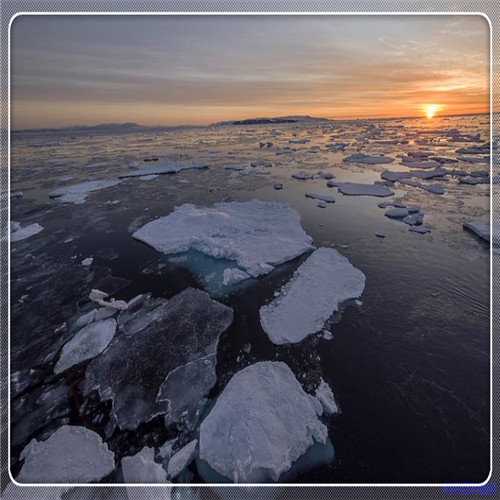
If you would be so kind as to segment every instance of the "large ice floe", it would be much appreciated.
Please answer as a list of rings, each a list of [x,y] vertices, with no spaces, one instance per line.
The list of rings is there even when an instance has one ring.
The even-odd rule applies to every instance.
[[[235,482],[246,483],[256,483],[270,481],[278,481],[281,475],[290,469],[293,463],[308,451],[316,443],[325,444],[328,436],[326,426],[317,418],[322,412],[321,403],[313,396],[306,394],[286,363],[265,361],[250,365],[234,375],[217,400],[215,405],[200,427],[200,444],[199,457],[219,474]]]
[[[124,173],[119,176],[121,179],[125,178],[167,174],[173,174],[178,173],[182,171],[189,170],[204,169],[208,168],[208,165],[201,163],[195,163],[183,164],[175,163],[168,161],[166,162],[159,163],[153,166]]]
[[[274,267],[297,257],[313,248],[311,237],[307,235],[301,227],[299,214],[285,204],[254,200],[249,202],[225,202],[217,203],[210,208],[202,207],[186,204],[176,208],[170,215],[152,221],[133,233],[133,237],[166,254],[175,254],[194,250],[212,258],[229,260],[227,267],[244,271],[250,278],[270,273]],[[233,272],[230,277],[226,272],[225,280],[229,283],[235,276]],[[239,282],[247,277],[241,273],[237,277]]]
[[[61,427],[45,441],[39,442],[33,439],[23,450],[20,458],[24,460],[24,464],[17,478],[20,483],[87,483],[97,481],[110,474],[115,469],[114,455],[98,434],[84,427],[66,425]]]
[[[230,308],[215,301],[205,292],[190,288],[169,299],[152,299],[148,296],[139,297],[117,318],[121,334],[115,337],[107,349],[87,366],[83,389],[85,395],[96,389],[102,399],[112,400],[112,411],[117,424],[122,429],[135,429],[142,422],[146,422],[159,415],[164,415],[166,425],[179,422],[189,428],[193,427],[205,403],[205,397],[216,382],[215,371],[217,347],[220,336],[232,322],[233,314]]]
[[[122,181],[112,180],[96,180],[94,181],[90,181],[79,184],[57,188],[49,193],[49,197],[57,199],[58,202],[67,203],[80,204],[84,203],[89,193],[118,185]]]
[[[274,344],[298,343],[308,336],[321,330],[329,318],[337,311],[342,303],[348,300],[357,298],[362,294],[365,284],[365,276],[360,270],[351,265],[348,259],[335,250],[328,248],[319,248],[312,253],[305,262],[301,264],[289,282],[284,285],[275,299],[260,309],[260,320],[262,327]]]

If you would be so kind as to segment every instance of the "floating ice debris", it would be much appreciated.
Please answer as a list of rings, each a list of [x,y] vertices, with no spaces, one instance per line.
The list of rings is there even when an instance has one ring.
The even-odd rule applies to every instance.
[[[326,203],[334,203],[335,199],[332,195],[319,193],[307,193],[304,195],[308,198],[310,198],[322,201]]]
[[[135,429],[142,422],[146,422],[159,415],[165,415],[166,422],[186,423],[189,429],[193,427],[205,403],[205,399],[215,382],[215,371],[217,348],[219,337],[231,324],[233,316],[231,309],[213,300],[207,293],[193,289],[187,289],[167,301],[154,315],[140,333],[127,335],[128,323],[122,324],[120,316],[124,315],[130,319],[130,310],[122,312],[117,320],[125,334],[117,336],[105,351],[88,365],[82,389],[85,395],[96,389],[102,399],[111,400],[113,413],[120,429]],[[143,298],[136,303],[135,319],[141,318],[143,307],[148,311],[152,310],[151,300]]]
[[[61,427],[49,437],[46,441],[40,442],[33,440],[22,451],[20,458],[26,460],[17,478],[20,483],[86,483],[98,481],[111,473],[115,469],[114,458],[114,453],[110,451],[99,435],[92,431],[83,427],[65,425]]]
[[[242,175],[248,176],[249,175],[269,175],[272,173],[271,172],[257,168],[254,167],[250,168],[246,168],[242,170],[238,170],[238,173]]]
[[[394,192],[387,187],[379,184],[366,184],[347,182],[339,182],[335,184],[336,186],[341,193],[345,195],[356,196],[370,196],[385,197],[394,195]]]
[[[272,163],[270,161],[264,160],[259,160],[251,163],[251,167],[263,167],[268,168],[272,167]]]
[[[41,225],[37,223],[33,223],[29,225],[22,228],[20,224],[14,221],[11,221],[10,226],[10,241],[13,242],[21,241],[39,233],[44,229]]]
[[[463,228],[470,230],[482,239],[490,243],[490,222],[483,220],[477,220],[475,221],[470,221],[463,224]]]
[[[147,175],[141,176],[140,175],[139,180],[143,181],[147,181],[152,180],[158,177],[158,175],[157,174],[153,174],[151,175]]]
[[[424,234],[432,232],[431,231],[431,229],[425,226],[421,225],[411,225],[408,230],[411,232],[415,232],[420,234]]]
[[[268,481],[277,481],[284,472],[315,443],[327,443],[327,428],[317,417],[322,412],[321,405],[315,397],[306,394],[288,366],[281,362],[266,361],[250,365],[234,375],[225,388],[213,408],[200,427],[200,446],[199,455],[213,470],[235,482],[242,483],[258,483]]]
[[[380,238],[384,238],[386,237],[385,233],[381,231],[377,231],[375,234],[376,237]]]
[[[319,178],[327,180],[330,180],[334,178],[334,175],[330,173],[326,173],[321,171],[318,173]]]
[[[60,141],[48,141],[46,142],[37,142],[31,143],[30,142],[29,147],[49,147],[62,145]]]
[[[275,183],[274,186],[273,186],[275,190],[282,190],[283,188],[283,184],[281,183]]]
[[[110,295],[100,290],[92,289],[89,295],[89,299],[94,302],[95,302],[104,307],[112,308],[118,310],[125,310],[128,306],[126,302],[112,298],[108,301],[104,300]]]
[[[174,478],[177,476],[191,463],[194,458],[198,442],[196,439],[186,445],[181,449],[174,454],[170,459],[168,465],[168,474],[170,478]]]
[[[238,171],[244,170],[247,168],[246,165],[236,164],[229,164],[224,167],[226,171],[227,170],[231,170]]]
[[[169,162],[164,162],[153,165],[154,166],[125,173],[118,176],[121,178],[135,177],[139,177],[149,175],[153,175],[172,174],[187,170],[198,169],[206,169],[209,167],[204,163],[199,163],[181,164]]]
[[[382,202],[378,203],[378,207],[381,208],[386,208],[390,206],[397,208],[406,208],[406,205],[405,205],[400,202],[395,201],[391,202]]]
[[[423,160],[412,158],[402,158],[402,164],[410,168],[421,168],[426,169],[437,168],[441,166],[441,163],[436,161],[430,160]]]
[[[320,383],[316,390],[315,395],[320,402],[326,414],[330,415],[340,413],[332,391],[329,385],[321,378]]]
[[[418,187],[431,193],[440,195],[444,194],[445,190],[444,189],[441,185],[437,184],[428,184],[430,185],[423,184],[419,184]]]
[[[335,187],[335,182],[333,180],[329,180],[326,185],[327,185],[327,187],[331,188]]]
[[[440,167],[432,170],[426,171],[416,170],[409,172],[405,172],[391,171],[387,170],[381,173],[382,178],[393,182],[411,178],[415,177],[423,180],[438,177],[443,177],[449,173],[453,172]]]
[[[424,215],[422,214],[413,214],[407,216],[402,219],[402,223],[403,222],[411,226],[419,225],[422,224]]]
[[[224,270],[223,277],[223,285],[227,285],[226,286],[235,284],[251,277],[249,274],[242,270],[237,268],[229,268]]]
[[[356,153],[342,159],[345,162],[358,163],[373,164],[377,164],[390,163],[394,161],[394,158],[388,157],[381,155],[377,156],[360,153]]]
[[[59,359],[55,366],[54,371],[57,374],[61,373],[73,366],[97,356],[104,351],[111,341],[115,334],[116,328],[116,321],[111,318],[109,319],[93,322],[86,326],[76,333],[74,337],[63,346]]]
[[[320,208],[325,208],[327,207],[327,203],[323,201],[319,201],[317,204],[317,207]]]
[[[403,218],[409,215],[407,208],[391,208],[384,213],[385,216],[391,218]]]
[[[313,174],[305,173],[297,173],[291,175],[292,178],[300,180],[307,180],[315,178]]]
[[[365,284],[365,277],[362,272],[350,264],[349,260],[333,249],[325,248],[319,248],[299,267],[289,282],[284,285],[279,294],[274,300],[260,309],[260,319],[262,327],[274,344],[298,343],[309,335],[320,331],[331,316],[338,311],[340,304],[350,299],[357,298],[362,294]]]
[[[188,203],[177,208],[169,215],[152,221],[134,233],[133,237],[146,243],[161,252],[168,254],[182,253],[192,249],[214,258],[221,258],[235,261],[238,267],[254,277],[271,272],[275,266],[292,259],[312,249],[312,240],[301,228],[299,214],[285,204],[254,200],[250,202],[227,202],[217,203],[211,208],[198,208]]]
[[[92,264],[93,260],[93,258],[89,257],[90,258],[86,258],[81,261],[81,265],[84,266],[90,266]]]
[[[310,140],[305,138],[301,139],[293,139],[289,140],[289,143],[296,144],[305,144],[310,142]]]
[[[252,347],[250,343],[245,343],[243,346],[242,350],[247,354],[250,354],[251,350]]]
[[[155,484],[168,483],[165,470],[158,464],[154,460],[154,448],[144,447],[140,452],[133,456],[122,457],[121,464],[123,474],[124,482],[128,484]]]
[[[459,160],[471,163],[490,163],[490,156],[478,157],[470,157],[460,156],[456,159]]]
[[[95,181],[90,181],[75,185],[58,188],[49,193],[49,198],[54,198],[63,203],[69,203],[80,204],[84,203],[89,193],[118,185],[122,181],[104,180],[97,180]]]
[[[472,185],[483,184],[488,184],[490,183],[490,179],[488,176],[487,178],[483,177],[461,177],[458,179],[459,183]]]
[[[489,143],[485,143],[484,145],[467,148],[460,148],[455,151],[456,153],[461,155],[466,154],[489,154],[491,149]]]

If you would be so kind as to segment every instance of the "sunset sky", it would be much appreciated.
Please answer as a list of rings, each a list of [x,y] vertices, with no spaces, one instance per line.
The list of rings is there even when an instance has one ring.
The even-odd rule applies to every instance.
[[[469,16],[21,16],[13,22],[11,34],[11,129],[38,128],[116,122],[134,122],[145,125],[207,124],[217,121],[252,117],[306,114],[331,118],[386,117],[423,115],[427,104],[438,104],[437,115],[489,111],[489,25],[482,16]]]

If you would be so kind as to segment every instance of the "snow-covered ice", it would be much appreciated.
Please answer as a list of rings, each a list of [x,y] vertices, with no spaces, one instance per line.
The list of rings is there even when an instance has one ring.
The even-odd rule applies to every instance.
[[[84,327],[76,333],[74,337],[63,346],[60,357],[54,369],[55,374],[61,373],[67,369],[86,360],[91,359],[95,357],[104,351],[114,337],[116,329],[116,321],[111,318],[94,322]]]
[[[118,185],[122,181],[110,180],[97,180],[93,181],[90,181],[79,184],[57,188],[49,193],[49,197],[57,199],[58,202],[67,203],[80,204],[84,203],[89,193],[101,190]]]
[[[99,435],[84,427],[66,425],[61,427],[45,441],[40,442],[33,440],[25,447],[21,454],[21,459],[26,460],[16,480],[22,483],[87,483],[97,481],[110,474],[115,469],[114,458],[114,453],[110,451]]]
[[[44,229],[41,225],[37,223],[33,223],[23,228],[18,222],[11,221],[10,226],[10,241],[13,242],[21,241],[39,233]]]
[[[166,476],[166,473],[162,466],[154,461],[154,448],[144,447],[140,452],[135,455],[122,458],[121,465],[123,474],[124,482],[128,484],[155,484],[168,483]]]
[[[295,343],[299,342],[308,336],[321,330],[326,322],[339,308],[340,304],[349,299],[357,298],[362,294],[365,284],[365,276],[360,270],[351,265],[348,259],[335,250],[328,248],[319,248],[299,267],[290,281],[283,286],[278,295],[274,300],[260,309],[260,319],[262,327],[273,343],[278,344]]]
[[[327,439],[327,427],[317,418],[322,412],[321,403],[314,397],[306,394],[288,366],[281,362],[266,361],[250,365],[234,375],[222,392],[213,408],[200,427],[200,458],[208,463],[213,470],[235,482],[245,483],[252,482],[277,481],[285,471],[316,442],[325,443]]]
[[[316,398],[320,401],[325,412],[330,415],[335,414],[339,412],[338,406],[336,402],[332,391],[329,385],[322,379],[320,379],[320,383],[316,390],[315,394]]]
[[[248,202],[220,202],[209,208],[199,208],[189,203],[176,208],[170,215],[157,219],[147,224],[133,234],[134,238],[144,242],[161,252],[168,254],[185,252],[192,249],[214,258],[235,261],[239,268],[254,277],[271,272],[276,266],[294,258],[312,249],[312,239],[302,230],[298,213],[285,204],[255,200]]]
[[[174,454],[170,459],[168,463],[168,474],[170,478],[174,478],[178,475],[191,463],[194,458],[198,442],[196,439],[190,442]]]
[[[490,222],[486,220],[477,220],[475,221],[464,222],[463,226],[464,228],[470,230],[482,239],[490,243],[491,236],[490,235]]]

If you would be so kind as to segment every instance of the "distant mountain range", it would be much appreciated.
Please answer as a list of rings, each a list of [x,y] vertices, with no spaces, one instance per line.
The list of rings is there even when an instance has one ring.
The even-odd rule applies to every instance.
[[[312,117],[308,115],[298,115],[296,116],[268,117],[264,117],[252,118],[240,120],[235,120],[219,122],[212,124],[213,126],[226,125],[247,125],[270,124],[296,123],[330,121],[330,120],[326,118],[316,117]]]

